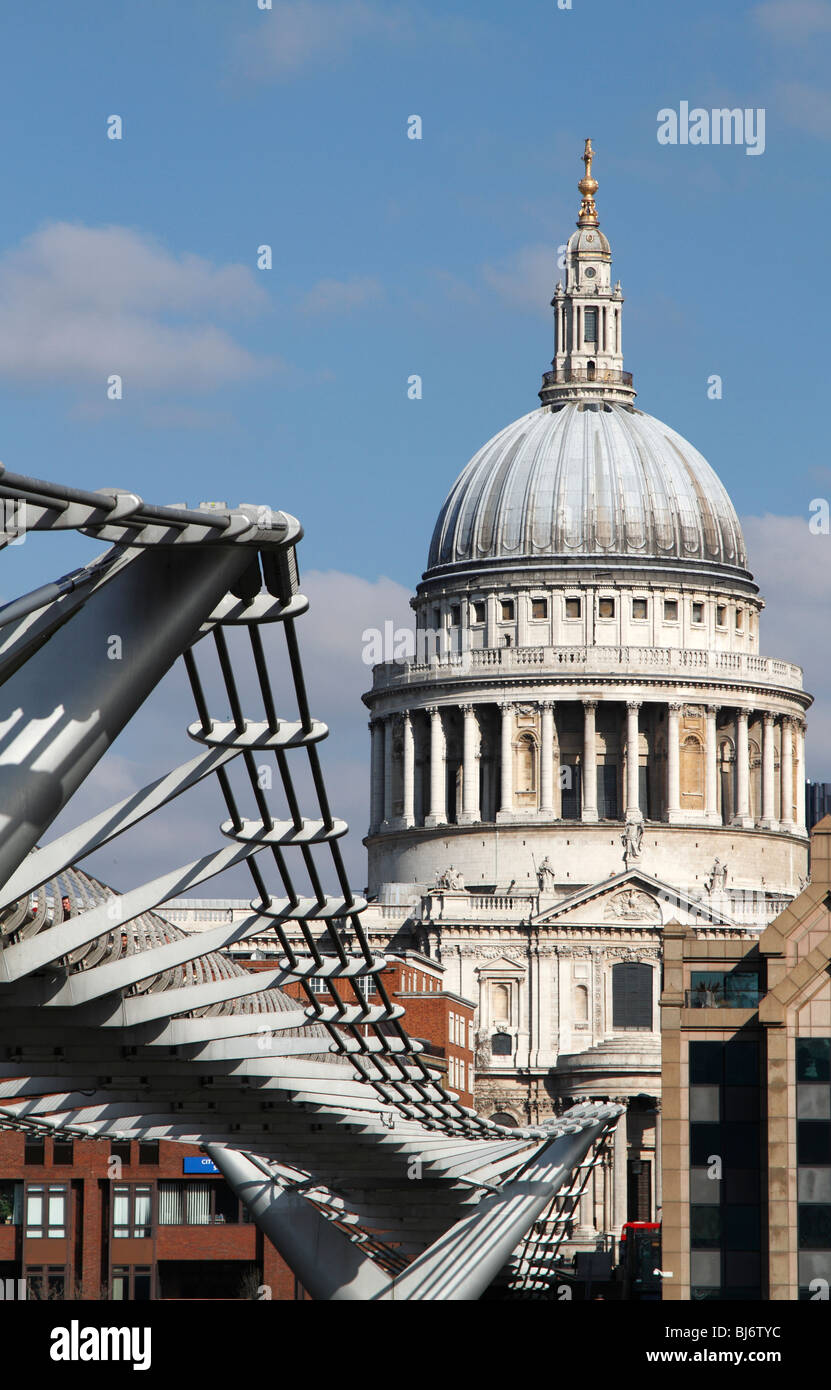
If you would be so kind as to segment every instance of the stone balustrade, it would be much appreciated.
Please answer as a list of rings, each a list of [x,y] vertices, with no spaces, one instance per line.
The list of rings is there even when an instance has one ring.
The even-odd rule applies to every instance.
[[[407,661],[379,663],[373,671],[373,690],[391,689],[467,676],[534,673],[542,676],[577,673],[584,679],[607,676],[654,675],[746,683],[802,691],[803,669],[792,663],[741,652],[723,652],[686,648],[634,646],[523,646],[519,647],[473,649],[460,653],[452,653],[423,662]]]

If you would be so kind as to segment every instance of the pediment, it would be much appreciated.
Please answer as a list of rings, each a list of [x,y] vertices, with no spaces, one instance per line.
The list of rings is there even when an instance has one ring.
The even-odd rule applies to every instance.
[[[524,976],[526,972],[525,965],[504,955],[488,960],[483,964],[476,967],[476,973],[481,976],[487,976],[493,973],[503,979],[506,975],[519,977]]]
[[[548,924],[659,928],[670,921],[686,925],[734,925],[732,919],[714,909],[705,898],[694,899],[670,885],[654,879],[638,870],[630,870],[601,883],[580,891],[545,909],[532,919],[534,926]]]

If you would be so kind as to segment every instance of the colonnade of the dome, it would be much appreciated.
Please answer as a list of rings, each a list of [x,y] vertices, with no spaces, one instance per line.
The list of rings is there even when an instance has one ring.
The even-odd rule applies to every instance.
[[[428,703],[372,718],[371,834],[452,824],[643,819],[673,825],[730,825],[805,835],[804,750],[805,721],[791,712],[744,705],[684,702],[677,699],[634,700],[621,695],[604,698],[528,699],[522,693],[495,700],[478,700],[468,691],[459,702]]]

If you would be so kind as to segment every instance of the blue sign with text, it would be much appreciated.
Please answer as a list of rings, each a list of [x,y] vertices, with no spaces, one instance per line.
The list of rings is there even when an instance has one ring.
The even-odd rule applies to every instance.
[[[209,1158],[202,1156],[196,1157],[185,1157],[183,1160],[183,1174],[219,1174],[220,1170]]]

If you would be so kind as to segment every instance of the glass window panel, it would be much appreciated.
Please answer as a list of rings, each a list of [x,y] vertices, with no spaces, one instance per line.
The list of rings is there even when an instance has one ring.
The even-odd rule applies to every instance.
[[[723,1076],[723,1044],[715,1042],[690,1042],[689,1047],[690,1084],[720,1084]]]
[[[42,1189],[30,1189],[26,1195],[26,1236],[35,1236],[40,1234],[43,1224],[43,1196]]]
[[[831,1164],[831,1122],[824,1121],[802,1120],[797,1122],[797,1160],[799,1164],[816,1165]]]
[[[797,1038],[796,1046],[797,1081],[831,1083],[831,1039],[819,1039]]]
[[[129,1236],[129,1189],[125,1187],[115,1187],[113,1195],[113,1227],[115,1236],[121,1238]]]
[[[804,1249],[831,1249],[831,1204],[799,1205],[798,1214],[799,1248]]]
[[[702,1206],[692,1205],[690,1209],[690,1232],[691,1246],[695,1248],[716,1248],[720,1245],[722,1228],[721,1221],[721,1212],[719,1206]]]
[[[149,1269],[136,1269],[134,1275],[134,1290],[133,1297],[134,1301],[149,1301],[151,1296],[151,1274]]]
[[[798,1202],[803,1203],[831,1203],[831,1166],[827,1167],[800,1167],[797,1172],[798,1182]]]
[[[48,1212],[49,1232],[50,1236],[63,1236],[65,1225],[65,1202],[66,1196],[65,1192],[52,1190],[49,1194],[48,1205]]]
[[[129,1295],[129,1280],[128,1271],[123,1268],[117,1268],[113,1270],[112,1283],[112,1299],[116,1301],[122,1301],[127,1299]]]
[[[746,1205],[744,1206],[728,1206],[725,1212],[725,1246],[728,1251],[759,1251],[761,1242],[760,1213],[757,1206]]]
[[[133,1235],[139,1238],[149,1236],[151,1232],[151,1189],[147,1187],[140,1187],[135,1190],[133,1227]]]
[[[801,1119],[831,1119],[831,1088],[825,1084],[800,1084],[797,1088],[797,1116]]]
[[[724,1156],[722,1132],[722,1126],[706,1123],[690,1123],[690,1161],[693,1166],[701,1167],[709,1166],[712,1156]]]
[[[725,1081],[731,1085],[759,1085],[759,1047],[757,1043],[731,1041],[725,1045]]]

